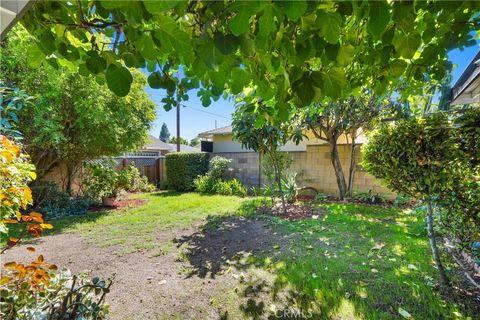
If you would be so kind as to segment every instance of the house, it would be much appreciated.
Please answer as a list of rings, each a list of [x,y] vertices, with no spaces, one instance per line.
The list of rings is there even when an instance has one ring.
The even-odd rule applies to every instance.
[[[456,105],[464,104],[479,103],[480,101],[480,50],[470,63],[452,88],[451,92],[451,96],[450,105]]]
[[[325,141],[315,138],[312,133],[306,132],[308,139],[304,139],[299,145],[289,142],[279,149],[289,153],[293,161],[291,169],[299,173],[301,178],[301,185],[314,187],[318,190],[329,194],[338,195],[338,190],[335,173],[330,160],[330,147]],[[237,178],[245,184],[253,186],[260,186],[265,182],[262,173],[260,155],[252,150],[243,148],[241,144],[233,139],[232,126],[227,126],[200,133],[202,151],[210,152],[212,156],[218,155],[231,159],[230,167],[232,175]],[[368,192],[379,193],[389,197],[394,197],[393,193],[383,186],[379,180],[365,172],[360,165],[357,165],[353,192]],[[348,175],[351,145],[347,136],[341,136],[338,141],[338,150],[344,173]],[[361,135],[357,139],[356,144],[363,144],[366,140],[366,136]],[[361,156],[359,149],[356,153],[356,162],[360,164]]]

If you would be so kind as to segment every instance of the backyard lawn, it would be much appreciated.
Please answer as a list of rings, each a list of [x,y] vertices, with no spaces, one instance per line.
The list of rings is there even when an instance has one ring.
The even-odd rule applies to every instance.
[[[145,203],[137,207],[90,213],[86,216],[54,221],[55,228],[50,234],[35,241],[37,252],[43,254],[46,260],[70,268],[74,273],[89,269],[91,274],[107,278],[115,273],[115,281],[107,298],[110,305],[109,319],[216,319],[269,318],[290,319],[294,318],[331,319],[462,319],[479,314],[472,304],[462,305],[465,301],[451,293],[449,301],[445,301],[434,287],[437,274],[434,268],[422,218],[408,210],[346,204],[318,204],[318,214],[305,219],[291,221],[256,213],[255,208],[261,201],[224,196],[207,196],[191,193],[160,192],[133,196],[138,199],[144,199]],[[27,261],[37,256],[24,250],[31,240],[6,252],[4,260]]]

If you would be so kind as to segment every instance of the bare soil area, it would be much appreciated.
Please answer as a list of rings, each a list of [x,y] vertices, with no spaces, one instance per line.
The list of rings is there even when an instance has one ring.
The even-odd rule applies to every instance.
[[[7,261],[25,261],[34,260],[38,254],[43,254],[46,260],[59,266],[69,268],[74,274],[88,269],[91,275],[107,278],[115,274],[115,280],[107,299],[110,306],[109,319],[168,319],[172,318],[191,319],[238,319],[229,315],[226,304],[232,303],[242,310],[242,303],[229,296],[245,277],[243,273],[250,267],[246,258],[251,254],[260,254],[261,251],[279,253],[294,240],[289,236],[278,236],[263,220],[235,218],[213,218],[201,227],[169,230],[155,234],[156,248],[164,248],[155,254],[147,251],[138,251],[121,256],[121,246],[101,248],[91,243],[90,239],[71,233],[67,233],[48,236],[35,240],[36,253],[27,252],[25,243],[8,251],[2,257],[3,263]]]

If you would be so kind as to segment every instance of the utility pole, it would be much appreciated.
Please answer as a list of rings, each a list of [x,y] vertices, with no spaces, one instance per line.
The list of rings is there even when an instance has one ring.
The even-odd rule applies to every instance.
[[[177,139],[176,144],[177,152],[180,152],[180,101],[181,103],[180,96],[180,74],[181,73],[177,72],[177,78],[178,82],[176,90],[176,127],[177,125],[176,132],[176,137]]]
[[[180,152],[180,98],[179,89],[177,86],[176,101],[176,139],[176,144],[177,152]]]

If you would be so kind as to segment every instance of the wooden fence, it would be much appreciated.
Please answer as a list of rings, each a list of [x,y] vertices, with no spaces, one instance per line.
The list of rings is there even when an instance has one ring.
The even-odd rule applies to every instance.
[[[128,156],[116,158],[119,163],[118,169],[122,169],[131,164],[132,164],[139,170],[140,174],[147,177],[150,183],[158,186],[166,179],[165,172],[165,156],[152,156],[144,155],[142,156]]]

